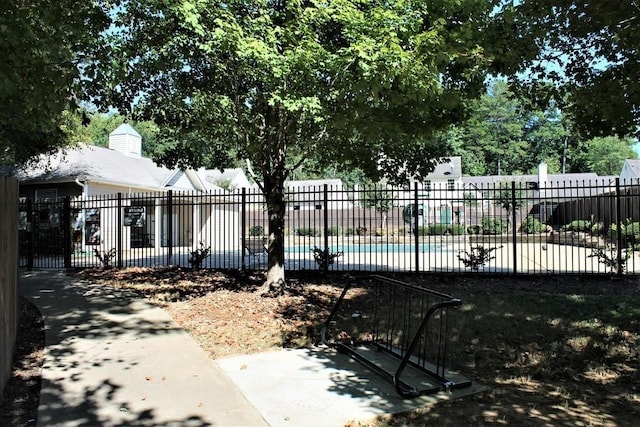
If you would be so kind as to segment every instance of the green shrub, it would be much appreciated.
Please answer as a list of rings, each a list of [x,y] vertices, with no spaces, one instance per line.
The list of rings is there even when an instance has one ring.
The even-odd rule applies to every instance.
[[[264,227],[260,225],[254,225],[249,228],[249,235],[252,236],[257,236],[259,237],[264,235]]]
[[[190,252],[189,262],[192,268],[197,269],[201,269],[204,260],[209,257],[211,246],[205,247],[203,242],[200,242],[199,246],[200,247]]]
[[[450,231],[452,235],[463,235],[465,232],[465,226],[462,224],[454,224],[450,226]]]
[[[589,232],[591,231],[593,224],[591,220],[575,220],[570,223],[564,225],[559,229],[562,231]]]
[[[625,231],[626,237],[628,243],[635,246],[640,243],[640,222],[633,222],[627,226]]]
[[[314,258],[320,269],[324,270],[328,268],[329,265],[334,264],[337,259],[343,255],[343,251],[335,252],[331,252],[329,248],[321,249],[316,246],[312,250]]]
[[[317,237],[320,235],[317,229],[312,227],[298,227],[296,230],[296,234],[299,236],[313,237]]]
[[[448,224],[436,223],[437,224],[433,224],[428,227],[428,234],[431,235],[437,235],[441,236],[449,233],[450,232],[450,228]]]
[[[482,218],[482,230],[483,234],[488,235],[497,235],[506,232],[507,226],[506,222],[499,218]]]
[[[467,227],[467,233],[472,235],[476,235],[480,234],[481,230],[481,226],[479,225],[471,225]]]
[[[367,229],[366,227],[359,226],[357,227],[348,227],[345,231],[345,235],[348,236],[361,236],[366,235]]]
[[[546,228],[544,224],[540,223],[542,222],[536,218],[531,216],[527,216],[523,221],[521,225],[521,233],[531,234],[540,233],[544,232]]]
[[[502,248],[502,246],[497,247],[493,247],[473,246],[469,251],[465,250],[459,250],[457,257],[465,266],[467,268],[471,268],[472,271],[478,271],[479,267],[483,266],[491,260],[495,259],[495,255],[491,254],[496,250]]]
[[[328,227],[326,230],[327,237],[328,236],[338,236],[342,235],[342,227],[337,226],[335,227]]]
[[[640,243],[640,222],[628,222],[625,224],[621,224],[621,230],[622,242],[624,246],[635,246]],[[614,242],[617,241],[618,235],[617,228],[617,224],[611,224],[609,232],[610,237]]]
[[[418,226],[417,231],[417,235],[422,236],[426,236],[430,234],[430,227],[428,226]]]

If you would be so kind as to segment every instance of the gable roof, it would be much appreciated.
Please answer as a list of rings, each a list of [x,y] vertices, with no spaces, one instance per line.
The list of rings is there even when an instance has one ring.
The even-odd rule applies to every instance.
[[[599,176],[595,173],[548,174],[544,183],[539,182],[539,176],[535,174],[519,175],[502,175],[463,177],[462,179],[464,188],[472,190],[488,190],[500,188],[500,184],[513,182],[533,183],[537,184],[531,189],[537,193],[537,197],[555,197],[559,198],[576,197],[584,197],[591,196],[605,192],[610,191],[610,186],[614,185],[616,176]]]
[[[539,184],[539,176],[536,174],[527,174],[523,175],[501,175],[479,176],[466,176],[462,178],[464,184],[468,186],[482,187],[486,187],[494,185],[498,186],[504,182],[534,182]],[[600,176],[592,172],[586,173],[549,174],[546,179],[547,186],[567,186],[592,182],[592,183],[606,181],[615,180],[615,176]]]
[[[640,178],[640,159],[627,159],[624,163],[621,175],[624,174],[624,178]]]
[[[130,125],[127,123],[123,123],[115,129],[109,134],[110,136],[121,135],[129,135],[141,138],[140,134]]]
[[[343,182],[339,179],[316,179],[314,180],[294,180],[286,181],[285,187],[290,190],[307,191],[316,190],[322,187],[326,184],[330,189],[335,190],[343,190]]]
[[[460,156],[453,156],[443,160],[443,162],[437,164],[433,172],[432,172],[425,177],[427,179],[445,179],[460,178],[462,175],[462,162]]]
[[[47,158],[43,157],[37,166],[18,172],[17,177],[22,183],[27,184],[44,182],[51,183],[72,182],[78,179],[84,181],[131,187],[156,191],[163,191],[171,189],[182,190],[205,190],[219,188],[211,184],[205,185],[198,178],[199,183],[193,181],[195,173],[187,175],[193,186],[185,187],[183,180],[179,186],[173,187],[170,183],[171,178],[177,175],[182,176],[183,172],[156,165],[151,159],[142,157],[138,158],[125,155],[115,150],[102,147],[86,145],[83,144],[76,148],[61,152]]]
[[[223,170],[215,169],[206,169],[201,173],[204,177],[207,182],[215,184],[221,181],[228,181],[232,183],[236,188],[241,187],[251,188],[251,185],[244,172],[241,168],[228,168]]]

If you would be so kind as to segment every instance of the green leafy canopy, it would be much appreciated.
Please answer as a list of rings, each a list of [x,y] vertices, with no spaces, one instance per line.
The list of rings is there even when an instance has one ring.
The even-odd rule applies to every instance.
[[[464,117],[466,98],[481,93],[489,61],[476,35],[488,16],[489,4],[467,1],[242,1],[220,2],[188,0],[126,1],[117,13],[117,27],[108,38],[115,54],[103,76],[111,82],[107,101],[158,123],[174,146],[160,160],[170,165],[185,163],[225,163],[230,155],[250,160],[254,169],[266,179],[279,170],[286,175],[302,160],[313,155],[345,164],[356,164],[375,178],[382,166],[397,172],[400,167],[425,172],[432,166],[432,160],[446,153],[425,141],[432,132]]]
[[[40,153],[53,151],[68,144],[73,130],[81,124],[78,115],[78,101],[82,99],[85,80],[93,76],[93,59],[99,52],[101,47],[97,42],[101,32],[109,25],[102,1],[60,0],[53,2],[8,1],[3,3],[0,15],[0,53],[3,59],[0,63],[0,157],[0,163],[19,165],[31,160]]]

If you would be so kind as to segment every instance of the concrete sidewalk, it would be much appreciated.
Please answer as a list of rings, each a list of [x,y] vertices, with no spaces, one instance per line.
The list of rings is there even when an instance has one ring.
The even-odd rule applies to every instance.
[[[165,311],[141,300],[113,292],[104,292],[101,286],[76,280],[59,271],[22,273],[20,283],[21,293],[35,303],[43,315],[46,330],[45,354],[38,422],[39,426],[109,426],[124,425],[147,426],[267,426],[266,422],[218,366]]]
[[[402,412],[480,391],[477,385],[459,390],[408,400],[398,397],[391,384],[347,356],[326,348],[289,350],[212,360],[185,331],[181,329],[165,311],[129,294],[111,290],[105,292],[101,286],[74,279],[61,272],[24,272],[21,277],[21,292],[38,306],[44,318],[46,333],[45,361],[38,424],[42,426],[243,426],[340,427],[350,422],[366,420],[378,415]]]

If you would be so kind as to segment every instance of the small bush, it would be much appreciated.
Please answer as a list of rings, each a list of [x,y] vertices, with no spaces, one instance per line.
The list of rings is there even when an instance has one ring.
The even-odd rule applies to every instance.
[[[428,226],[418,226],[417,231],[417,235],[421,236],[425,236],[429,235],[430,231],[430,227]]]
[[[346,237],[347,236],[362,236],[366,235],[367,231],[366,227],[359,226],[357,227],[348,227],[345,232]]]
[[[620,260],[618,260],[617,251],[609,245],[605,249],[599,248],[594,248],[589,256],[598,258],[598,262],[609,268],[612,274],[618,273],[620,274],[624,273],[627,267],[627,263],[631,256],[633,250],[629,247],[622,250],[621,255],[622,255]]]
[[[450,233],[450,228],[448,224],[436,223],[437,224],[433,224],[428,227],[428,234],[431,235],[437,235],[441,236]]]
[[[260,225],[254,225],[249,228],[249,234],[250,236],[259,237],[264,235],[264,227]]]
[[[296,234],[299,236],[313,237],[317,237],[320,235],[317,229],[312,227],[300,227],[296,229]]]
[[[593,224],[592,220],[575,220],[570,223],[563,225],[560,229],[560,231],[589,232],[590,234]]]
[[[209,255],[210,251],[210,246],[205,248],[204,243],[200,242],[200,247],[190,252],[189,262],[192,268],[197,269],[201,269],[203,262]]]
[[[338,236],[342,235],[342,227],[336,226],[338,227],[328,227],[326,230],[327,237],[328,236]]]
[[[476,235],[480,234],[481,230],[481,226],[479,225],[471,225],[467,227],[467,233],[471,235]]]
[[[521,233],[532,234],[541,233],[545,231],[546,227],[541,221],[536,218],[531,216],[527,216],[523,221],[521,225]]]
[[[502,219],[498,218],[482,218],[482,230],[483,234],[488,235],[497,235],[506,232],[507,228],[507,224]]]
[[[465,226],[461,224],[454,224],[450,226],[450,231],[452,235],[463,235],[465,232]]]
[[[630,246],[634,247],[640,243],[640,222],[630,222],[628,220],[626,224],[621,224],[621,230],[622,244],[625,246]],[[609,234],[612,240],[616,242],[618,237],[617,224],[611,224]]]
[[[335,253],[330,251],[329,248],[323,250],[315,246],[312,250],[314,258],[320,269],[324,270],[328,268],[328,266],[334,263],[336,259],[343,255],[343,251],[335,252]]]
[[[110,268],[112,260],[116,257],[116,248],[112,248],[111,250],[107,251],[101,252],[96,248],[94,248],[94,254],[98,259],[102,265],[103,268]]]
[[[469,251],[465,250],[458,251],[457,258],[464,264],[466,268],[469,268],[473,271],[478,271],[479,267],[483,266],[491,260],[495,259],[495,255],[492,253],[497,249],[503,248],[501,247],[503,246],[495,247],[473,246]]]

